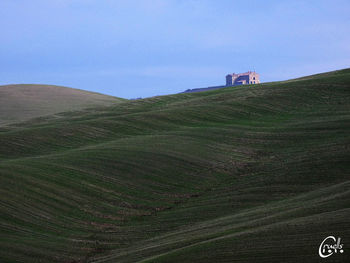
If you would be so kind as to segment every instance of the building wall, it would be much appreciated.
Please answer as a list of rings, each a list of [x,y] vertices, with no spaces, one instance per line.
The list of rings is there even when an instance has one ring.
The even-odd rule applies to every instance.
[[[248,75],[242,75],[238,77],[237,77],[234,82],[234,84],[246,84],[250,83],[250,76]]]
[[[260,83],[260,78],[259,74],[255,72],[251,72],[249,75],[249,84],[256,84]]]
[[[226,86],[232,86],[233,84],[233,76],[230,74],[226,76]]]

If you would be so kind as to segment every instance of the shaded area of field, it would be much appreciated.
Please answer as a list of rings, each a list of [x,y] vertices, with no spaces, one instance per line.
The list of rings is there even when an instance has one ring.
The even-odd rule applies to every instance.
[[[34,120],[4,128],[0,131],[0,232],[0,261],[35,262],[91,262],[305,262],[319,262],[317,250],[322,239],[329,235],[341,236],[345,243],[350,237],[349,165],[350,117],[350,69],[290,81],[229,88],[199,93],[178,94],[120,103],[114,106],[61,114],[59,118]],[[334,262],[343,262],[348,254],[333,256]]]

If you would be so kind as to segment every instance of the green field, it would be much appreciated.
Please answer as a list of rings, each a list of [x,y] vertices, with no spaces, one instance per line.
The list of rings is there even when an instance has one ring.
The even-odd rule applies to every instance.
[[[25,121],[37,117],[42,117],[55,114],[62,112],[82,110],[87,107],[92,107],[108,105],[126,100],[97,93],[64,87],[51,85],[17,84],[19,85],[6,85],[0,86],[0,127],[6,124],[13,123],[20,121]]]
[[[187,93],[116,103],[112,105],[62,113],[55,117],[34,119],[0,128],[0,262],[252,262],[349,262],[350,224],[350,69],[337,71],[283,82],[275,82],[249,86],[239,86],[198,93]],[[322,240],[329,235],[341,237],[346,251],[322,260],[318,255],[318,248]]]

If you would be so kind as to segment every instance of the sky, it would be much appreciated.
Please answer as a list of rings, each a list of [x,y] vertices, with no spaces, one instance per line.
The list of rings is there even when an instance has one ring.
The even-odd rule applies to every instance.
[[[0,0],[0,85],[26,83],[54,84],[103,93],[124,98],[146,97],[176,93],[192,88],[198,88],[225,84],[225,74],[245,72],[253,69],[259,73],[262,82],[288,79],[305,75],[350,67],[350,0],[259,0],[78,0]]]

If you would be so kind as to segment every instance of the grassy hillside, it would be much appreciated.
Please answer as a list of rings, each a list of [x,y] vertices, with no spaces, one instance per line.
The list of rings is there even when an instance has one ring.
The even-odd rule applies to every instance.
[[[13,122],[22,121],[37,117],[45,116],[58,113],[65,111],[70,111],[79,110],[88,107],[93,107],[106,105],[110,105],[117,102],[123,101],[123,99],[113,97],[101,94],[75,89],[57,86],[47,85],[23,85],[10,85],[0,86],[0,125]]]
[[[350,69],[293,81],[234,87],[199,93],[187,93],[125,102],[109,107],[64,114],[58,119],[47,119],[5,128],[0,131],[0,262],[320,262],[318,246],[327,235],[341,236],[346,252],[329,257],[327,262],[347,262],[349,255],[347,248],[350,241],[350,150]]]

